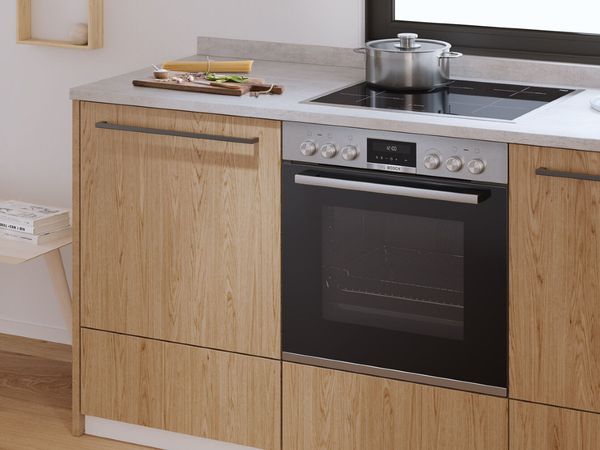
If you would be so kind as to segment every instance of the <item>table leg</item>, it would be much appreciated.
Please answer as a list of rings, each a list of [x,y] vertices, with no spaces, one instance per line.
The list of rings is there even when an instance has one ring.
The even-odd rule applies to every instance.
[[[64,318],[67,330],[72,337],[72,303],[70,290],[68,284],[60,251],[59,249],[56,249],[44,255],[44,258],[47,264],[53,285],[59,300],[61,311]]]

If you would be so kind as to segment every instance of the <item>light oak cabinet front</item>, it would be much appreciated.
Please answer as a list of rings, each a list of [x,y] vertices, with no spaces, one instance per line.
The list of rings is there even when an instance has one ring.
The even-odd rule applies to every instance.
[[[512,398],[596,412],[600,412],[600,181],[581,179],[581,175],[600,175],[600,153],[520,146],[511,146],[510,158],[510,394]]]
[[[280,159],[280,122],[114,105],[81,103],[80,203],[81,227],[81,325],[85,327],[273,358],[280,358]]]
[[[504,399],[331,370],[287,363],[283,364],[283,449],[289,450],[506,450],[508,446],[508,401]]]
[[[510,400],[510,450],[598,450],[600,446],[600,414],[589,413],[554,407]]]
[[[280,449],[280,380],[281,362],[273,360],[187,346],[93,330],[83,329],[82,334],[82,413],[88,415],[240,444],[267,450]]]

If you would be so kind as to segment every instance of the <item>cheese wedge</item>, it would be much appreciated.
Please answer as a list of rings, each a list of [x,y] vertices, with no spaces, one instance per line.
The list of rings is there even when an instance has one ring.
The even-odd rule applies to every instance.
[[[168,61],[163,64],[163,68],[170,71],[185,72],[204,72],[227,73],[251,73],[253,62],[252,60],[243,60],[241,61]]]

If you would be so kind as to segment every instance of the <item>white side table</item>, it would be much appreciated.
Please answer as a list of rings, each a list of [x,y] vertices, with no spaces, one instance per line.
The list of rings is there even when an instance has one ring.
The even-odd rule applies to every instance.
[[[59,248],[66,246],[72,242],[72,235],[48,244],[38,245],[22,242],[0,239],[0,263],[16,265],[43,256],[47,264],[53,285],[60,302],[61,312],[64,317],[68,332],[72,335],[72,312],[71,295],[67,280],[61,255]]]

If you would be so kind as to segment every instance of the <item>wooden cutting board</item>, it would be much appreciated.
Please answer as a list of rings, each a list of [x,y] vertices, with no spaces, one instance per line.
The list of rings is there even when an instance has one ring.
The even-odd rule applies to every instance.
[[[250,92],[265,91],[271,88],[271,84],[266,84],[264,79],[252,78],[248,79],[245,83],[224,83],[219,86],[214,86],[189,82],[178,83],[174,81],[166,80],[159,80],[152,77],[147,79],[133,80],[133,85],[140,87],[147,87],[182,91],[217,94],[235,96],[241,96]],[[270,92],[274,94],[282,94],[284,90],[283,86],[279,85],[274,85]]]
[[[241,96],[250,92],[252,86],[248,86],[240,84],[234,88],[228,87],[213,86],[188,82],[187,81],[180,83],[174,81],[164,80],[159,80],[152,78],[146,78],[148,79],[133,80],[133,86],[155,88],[173,90],[192,92],[217,94],[235,96]]]

